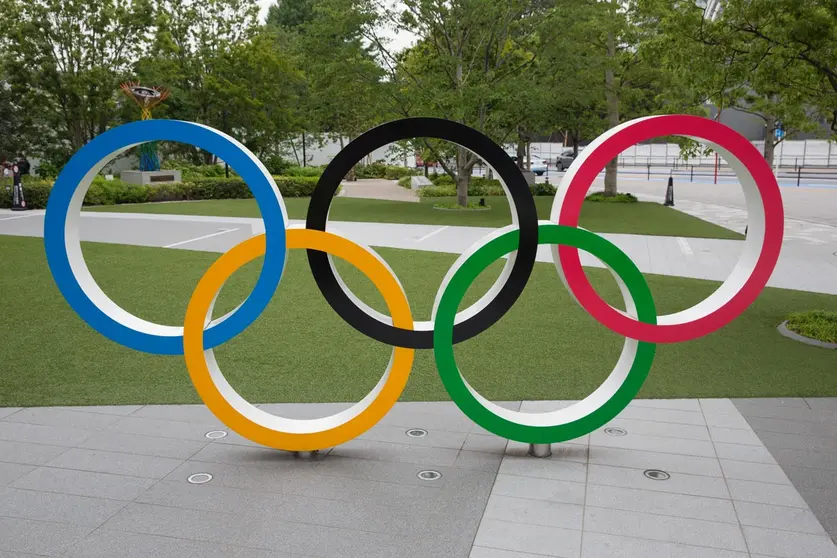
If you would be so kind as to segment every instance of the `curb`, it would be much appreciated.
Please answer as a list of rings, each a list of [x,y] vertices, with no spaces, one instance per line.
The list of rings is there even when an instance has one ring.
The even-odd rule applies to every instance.
[[[802,343],[826,349],[837,349],[837,343],[833,343],[825,342],[803,336],[789,330],[786,325],[788,321],[782,321],[777,328],[778,332],[783,336]]]

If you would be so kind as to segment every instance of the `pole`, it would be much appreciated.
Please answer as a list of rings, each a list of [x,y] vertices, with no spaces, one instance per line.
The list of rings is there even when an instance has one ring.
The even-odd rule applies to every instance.
[[[694,172],[694,165],[691,166],[690,178],[690,182],[693,182]]]
[[[302,132],[302,148],[303,162],[302,166],[304,167],[307,166],[306,147],[306,137],[304,129]]]
[[[801,182],[801,174],[802,166],[798,167],[797,175],[797,187],[799,187]]]
[[[673,178],[671,175],[668,180],[668,184],[667,186],[664,205],[668,207],[674,207],[674,189]]]
[[[714,183],[717,184],[718,182],[718,174],[719,160],[719,156],[717,152],[715,154],[715,158],[714,179]]]
[[[224,110],[222,115],[223,121],[223,129],[224,133],[227,133],[227,110]],[[225,161],[225,177],[229,179],[229,166],[226,160]]]

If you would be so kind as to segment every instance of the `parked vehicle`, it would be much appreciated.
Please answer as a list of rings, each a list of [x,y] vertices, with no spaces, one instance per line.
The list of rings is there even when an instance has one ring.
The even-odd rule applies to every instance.
[[[541,176],[548,171],[548,165],[546,161],[537,156],[531,155],[530,158],[530,168],[529,170],[538,176]],[[517,163],[517,155],[511,155],[512,160]],[[525,158],[524,160],[524,168],[525,166]]]
[[[569,149],[564,149],[556,158],[556,167],[559,171],[563,171],[569,167],[574,161],[573,149],[571,148]],[[582,149],[584,148],[579,148],[579,153]]]

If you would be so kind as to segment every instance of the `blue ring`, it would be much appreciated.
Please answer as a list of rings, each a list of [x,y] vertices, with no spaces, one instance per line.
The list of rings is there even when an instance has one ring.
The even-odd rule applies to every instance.
[[[282,277],[286,255],[286,220],[280,193],[264,168],[245,148],[227,136],[211,128],[189,122],[170,120],[146,120],[119,126],[99,135],[77,152],[66,165],[55,182],[48,200],[44,226],[44,240],[48,265],[59,289],[69,304],[83,320],[101,334],[115,342],[136,350],[154,354],[183,355],[183,337],[151,334],[134,330],[115,321],[98,308],[83,291],[72,271],[65,247],[65,227],[70,202],[80,183],[91,168],[120,148],[158,140],[179,142],[194,145],[217,155],[235,169],[252,191],[265,224],[266,238],[266,252],[258,281],[248,298],[226,319],[207,329],[203,338],[206,350],[215,347],[238,335],[257,319],[269,303]]]

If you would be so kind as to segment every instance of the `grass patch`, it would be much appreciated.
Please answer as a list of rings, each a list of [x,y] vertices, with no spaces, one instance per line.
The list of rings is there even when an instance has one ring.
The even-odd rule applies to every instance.
[[[451,210],[464,211],[475,210],[482,211],[486,211],[490,210],[490,206],[486,205],[481,205],[477,202],[468,202],[466,206],[462,206],[457,203],[440,203],[434,204],[434,209]]]
[[[807,312],[791,314],[788,318],[787,324],[787,328],[791,331],[808,338],[829,343],[837,343],[837,312],[816,310]]]
[[[637,197],[629,193],[618,193],[614,196],[606,196],[604,192],[600,191],[589,195],[585,198],[586,201],[591,202],[616,203],[638,203]]]
[[[67,305],[49,276],[41,239],[0,236],[0,291],[5,294],[0,320],[0,406],[178,403],[199,403],[182,358],[141,354],[111,342],[84,324]],[[252,402],[357,401],[377,383],[392,350],[358,333],[331,310],[313,283],[304,253],[292,251],[284,279],[268,309],[246,332],[216,350],[218,360],[233,386]],[[579,308],[564,289],[551,264],[538,264],[521,299],[496,326],[457,347],[457,362],[472,385],[492,400],[547,399],[578,399],[592,392],[613,368],[624,339],[605,329]],[[837,396],[836,354],[777,336],[774,328],[796,309],[807,306],[837,312],[837,297],[796,291],[767,289],[750,309],[721,331],[691,342],[659,346],[656,360],[640,397],[744,397]],[[153,248],[84,243],[83,250],[93,275],[118,304],[144,318],[173,325],[181,323],[192,290],[218,254]],[[448,254],[379,249],[405,286],[415,319],[428,319],[437,287],[456,257]],[[715,282],[647,275],[660,313],[678,311],[706,297],[718,286]],[[432,351],[419,351],[402,400],[448,400],[435,368]],[[220,295],[217,312],[226,312],[245,298],[259,271],[258,261],[235,273]],[[342,266],[347,283],[369,304],[384,310],[370,283],[351,267]],[[608,300],[615,300],[619,289],[604,269],[588,269],[592,281]],[[480,276],[466,298],[467,304],[485,292],[499,272],[499,262]]]
[[[335,198],[329,218],[333,220],[368,222],[500,227],[511,223],[508,199],[504,196],[484,197],[491,210],[475,212],[457,212],[433,211],[435,204],[455,203],[455,198],[422,198],[420,203],[349,198]],[[619,204],[584,202],[579,225],[596,232],[730,239],[744,239],[741,234],[656,203]],[[254,199],[236,200],[230,199],[181,202],[90,207],[84,209],[92,211],[125,212],[243,217],[258,217],[260,213]],[[291,219],[305,219],[310,198],[286,198],[285,203]],[[553,198],[547,196],[534,197],[539,219],[549,219]]]

